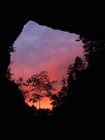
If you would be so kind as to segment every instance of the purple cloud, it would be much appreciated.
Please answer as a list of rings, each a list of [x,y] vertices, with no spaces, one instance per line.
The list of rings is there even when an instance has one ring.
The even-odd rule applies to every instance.
[[[59,68],[62,69],[62,75],[64,74],[64,70],[66,70],[68,65],[69,64],[73,62],[74,58],[78,55],[82,55],[82,50],[83,52],[82,46],[82,42],[77,42],[74,40],[78,39],[78,35],[72,33],[72,34],[58,30],[54,30],[49,27],[43,26],[40,25],[32,21],[30,21],[24,26],[23,30],[15,42],[14,45],[16,51],[12,55],[11,59],[13,62],[12,69],[12,73],[14,73],[14,77],[22,76],[20,75],[23,74],[24,76],[28,76],[33,74],[37,72],[42,70],[46,70],[51,71],[51,68],[55,74],[59,71]]]
[[[12,54],[11,59],[11,60],[13,63],[11,67],[12,68],[13,78],[15,79],[20,77],[21,75],[23,78],[27,78],[32,75],[36,73],[36,72],[40,72],[42,70],[46,70],[49,72],[51,79],[57,80],[59,81],[58,84],[64,75],[65,77],[67,70],[67,66],[74,61],[75,57],[79,55],[80,56],[84,55],[82,54],[83,50],[82,45],[83,45],[81,41],[77,42],[75,40],[80,36],[73,33],[66,32],[58,30],[55,30],[49,27],[43,26],[40,25],[32,21],[29,21],[26,25],[25,24],[22,32],[21,32],[19,36],[14,43],[14,46],[16,51]]]

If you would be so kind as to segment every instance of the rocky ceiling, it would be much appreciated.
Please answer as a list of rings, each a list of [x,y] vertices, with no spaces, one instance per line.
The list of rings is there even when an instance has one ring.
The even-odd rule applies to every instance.
[[[54,29],[59,29],[65,31],[67,31],[71,33],[75,33],[81,35],[79,36],[84,37],[87,39],[92,39],[90,40],[99,39],[105,39],[105,35],[104,34],[105,30],[104,14],[104,8],[100,8],[100,5],[97,6],[96,7],[94,3],[93,6],[90,2],[88,5],[84,3],[84,5],[79,5],[76,3],[73,5],[69,3],[69,5],[66,4],[66,6],[61,7],[60,4],[51,7],[51,6],[46,5],[46,7],[42,6],[44,5],[38,7],[38,6],[34,4],[31,8],[30,6],[26,7],[25,3],[21,8],[20,6],[18,7],[16,3],[15,6],[8,7],[8,9],[4,8],[1,12],[1,8],[0,11],[0,44],[1,48],[0,55],[1,56],[4,63],[1,63],[0,62],[0,66],[1,68],[1,64],[4,64],[4,66],[6,69],[10,62],[10,56],[8,53],[8,49],[11,44],[13,44],[13,43],[21,32],[23,28],[24,25],[30,20],[32,20],[42,25],[45,25],[53,28]],[[4,71],[3,65],[2,66],[2,71]]]
[[[39,23],[40,24],[45,25],[51,27],[55,29],[60,29],[64,31],[68,31],[72,33],[76,33],[88,39],[101,39],[105,38],[104,35],[105,28],[104,27],[104,10],[103,6],[102,9],[98,3],[97,7],[94,2],[93,4],[88,2],[83,4],[84,3],[79,4],[77,3],[73,4],[73,5],[69,3],[67,6],[67,4],[61,7],[60,4],[52,6],[50,4],[45,7],[43,5],[43,7],[38,5],[38,6],[34,4],[32,7],[32,3],[30,7],[26,7],[25,3],[23,6],[19,7],[15,7],[16,5],[16,3],[14,7],[8,8],[4,14],[4,11],[1,12],[2,16],[1,17],[1,31],[0,35],[4,43],[4,41],[5,41],[11,44],[15,40],[22,30],[24,24],[25,24],[30,20],[32,20]]]

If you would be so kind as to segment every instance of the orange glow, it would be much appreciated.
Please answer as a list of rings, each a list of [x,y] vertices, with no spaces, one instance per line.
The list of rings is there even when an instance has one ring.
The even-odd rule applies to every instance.
[[[52,110],[52,105],[50,105],[51,101],[49,100],[50,99],[46,97],[44,98],[40,101],[40,107],[44,109],[48,109],[47,108],[51,110]],[[38,110],[39,108],[39,102],[37,102],[33,104],[29,102],[28,101],[26,98],[25,102],[30,106],[35,105]]]
[[[52,105],[50,105],[50,101],[49,98],[46,97],[44,98],[40,101],[40,107],[46,109],[47,108],[52,109]],[[38,108],[39,108],[39,106],[38,102],[34,104],[36,105],[35,106]]]
[[[51,102],[49,98],[47,97],[45,97],[41,99],[40,102],[40,107],[44,109],[48,109],[47,108],[51,110],[52,109],[52,105],[50,104]],[[32,92],[27,92],[29,93],[24,94],[25,102],[26,103],[30,106],[34,105],[38,110],[39,107],[39,102],[34,103],[30,102],[29,103],[29,98],[31,98]],[[57,93],[60,89],[61,87],[59,84],[54,86],[56,89],[57,90],[53,91],[53,93]],[[29,91],[33,88],[30,87],[22,86],[22,89],[25,91],[29,90],[27,91]],[[21,91],[21,88],[20,89]]]

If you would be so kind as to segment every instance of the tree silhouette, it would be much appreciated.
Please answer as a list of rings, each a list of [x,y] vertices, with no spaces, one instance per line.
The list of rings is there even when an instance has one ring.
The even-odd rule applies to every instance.
[[[70,78],[75,80],[78,73],[79,72],[85,69],[86,67],[86,62],[84,62],[82,58],[78,56],[75,58],[75,62],[71,65],[71,63],[68,67],[68,72],[67,73],[69,77],[70,75]]]
[[[104,110],[104,94],[103,94],[105,90],[104,85],[102,80],[104,80],[105,78],[105,70],[103,60],[105,60],[105,41],[100,40],[97,40],[93,41],[85,41],[84,45],[84,49],[85,59],[82,59],[79,57],[76,58],[74,63],[68,67],[67,78],[68,87],[67,94],[68,92],[66,106],[64,110],[61,111],[63,112],[62,115],[65,111],[65,110],[69,111],[72,115],[72,118],[75,118],[77,116],[82,121],[83,121],[82,118],[83,115],[85,120],[86,119],[88,118],[88,123],[92,122],[92,118],[101,118]],[[96,113],[101,114],[101,117],[98,115]]]
[[[18,86],[18,87],[22,93],[24,98],[26,99],[27,97],[27,93],[30,91],[26,90],[26,85],[25,80],[21,77],[19,77],[18,80],[15,81]]]
[[[88,91],[90,88],[91,96],[91,102],[92,106],[96,105],[97,106],[98,104],[98,107],[101,106],[100,111],[102,107],[101,105],[104,103],[103,99],[104,97],[103,93],[105,89],[104,90],[104,86],[103,82],[105,78],[105,69],[104,65],[105,55],[105,40],[91,40],[89,41],[85,39],[82,39],[82,40],[84,43],[84,53],[88,62],[88,66],[87,71],[85,75],[85,76],[88,75],[88,81],[87,79],[85,80],[88,84]]]
[[[41,108],[40,104],[40,100],[44,97],[42,95],[35,93],[34,92],[31,96],[31,99],[30,97],[29,102],[33,102],[34,103],[38,101],[39,101],[39,110]]]
[[[50,98],[50,100],[52,100],[51,104],[53,105],[53,109],[55,109],[59,107],[63,106],[66,101],[67,93],[67,79],[63,77],[61,85],[61,89],[57,94],[53,94]]]
[[[89,41],[83,38],[82,37],[82,42],[85,44],[83,46],[84,50],[84,54],[86,58],[86,59],[88,62],[88,66],[91,66],[96,64],[96,62],[99,62],[100,60],[100,63],[103,58],[105,51],[105,41],[103,40],[97,40]]]
[[[8,80],[12,81],[12,78],[13,74],[11,72],[11,64],[10,64],[7,70],[7,72],[5,76]]]
[[[42,72],[33,75],[29,78],[27,79],[26,84],[27,86],[31,87],[30,93],[31,92],[33,92],[30,99],[28,100],[34,103],[38,101],[39,101],[39,109],[40,107],[40,100],[46,96],[48,97],[51,96],[53,90],[57,90],[52,86],[58,81],[50,81],[50,79],[47,71],[40,71]]]
[[[74,99],[77,93],[78,94],[80,93],[76,90],[79,88],[77,88],[80,83],[78,82],[80,78],[82,75],[82,74],[85,70],[87,66],[86,65],[85,59],[84,61],[81,57],[77,57],[76,56],[75,61],[71,66],[71,63],[68,67],[67,76],[68,90],[68,95],[69,97],[68,98],[72,101],[74,102],[76,100]]]
[[[77,86],[76,82],[78,79],[80,75],[80,73],[82,73],[86,68],[86,64],[85,59],[84,61],[81,57],[77,56],[75,59],[74,63],[69,65],[68,68],[67,73],[67,77],[65,78],[63,77],[61,85],[61,90],[56,94],[52,95],[51,100],[52,100],[51,104],[53,105],[53,109],[56,110],[57,108],[61,108],[63,106],[68,102],[70,102],[75,101],[77,89],[76,85]]]

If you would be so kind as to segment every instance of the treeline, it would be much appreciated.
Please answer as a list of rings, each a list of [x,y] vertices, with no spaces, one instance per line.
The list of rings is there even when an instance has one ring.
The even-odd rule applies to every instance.
[[[67,75],[62,80],[61,90],[58,93],[54,94],[55,91],[54,84],[56,84],[56,81],[51,81],[47,71],[43,71],[33,75],[25,81],[21,78],[17,81],[17,85],[11,78],[10,69],[8,69],[6,77],[4,83],[2,84],[3,86],[5,82],[5,87],[2,86],[3,92],[1,98],[1,120],[5,120],[2,126],[11,126],[11,122],[14,122],[11,127],[15,128],[19,125],[21,131],[25,130],[28,133],[36,133],[42,131],[46,134],[46,131],[52,134],[52,129],[54,134],[61,135],[67,135],[67,130],[71,135],[73,131],[73,133],[78,134],[85,134],[85,136],[90,135],[94,135],[99,132],[103,130],[105,114],[104,116],[104,109],[105,103],[104,99],[105,87],[104,89],[105,71],[104,63],[105,57],[105,40],[87,40],[81,37],[81,39],[84,44],[83,46],[84,50],[84,58],[80,58],[78,55],[75,59],[74,63],[69,65],[67,69]],[[29,86],[32,93],[29,97],[29,102],[39,102],[39,110],[34,106],[30,107],[25,103],[22,94],[23,92],[24,98],[28,98],[27,97],[28,90],[24,91],[24,89],[21,85],[25,86]],[[53,106],[52,111],[48,109],[40,109],[40,103],[41,99],[46,96],[49,97]],[[95,131],[95,134],[92,132]]]
[[[67,73],[66,77],[63,77],[61,86],[61,90],[58,93],[54,94],[53,91],[55,90],[54,85],[58,81],[51,81],[47,71],[42,71],[39,73],[33,75],[25,81],[21,78],[18,79],[17,83],[22,92],[25,98],[26,96],[31,90],[30,98],[28,95],[29,99],[29,102],[36,103],[34,102],[39,102],[39,109],[40,107],[40,100],[45,97],[49,97],[51,101],[52,107],[53,105],[52,114],[56,113],[59,116],[66,116],[66,114],[70,114],[74,116],[76,115],[80,116],[84,114],[86,116],[85,117],[90,115],[90,114],[95,116],[97,112],[100,112],[103,108],[104,101],[103,100],[104,86],[103,81],[105,77],[104,71],[104,67],[105,53],[105,42],[102,40],[87,40],[83,38],[80,38],[84,44],[83,46],[84,50],[84,54],[83,58],[82,58],[78,56],[76,57],[74,63],[69,65],[67,69]],[[24,91],[24,87],[23,89],[22,86],[27,86],[31,87],[29,91]]]

